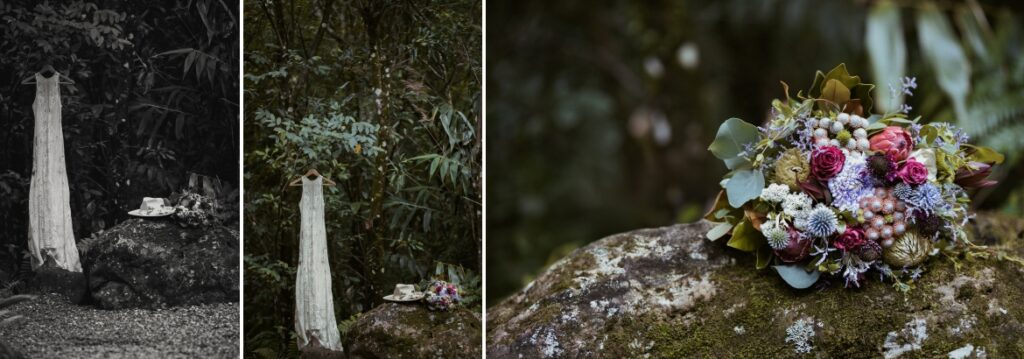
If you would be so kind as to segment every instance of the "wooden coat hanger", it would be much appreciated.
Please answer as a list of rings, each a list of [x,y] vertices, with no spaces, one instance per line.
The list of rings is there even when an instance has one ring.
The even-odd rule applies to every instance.
[[[20,84],[26,85],[31,84],[35,84],[35,75],[49,73],[53,76],[52,74],[56,74],[60,79],[63,79],[67,81],[58,81],[58,83],[63,84],[76,84],[73,80],[66,76],[56,71],[52,65],[47,64],[42,67],[39,72],[23,80]]]
[[[302,186],[301,181],[304,178],[313,175],[320,177],[324,179],[324,186],[336,186],[335,182],[323,176],[315,169],[311,168],[303,175],[295,179],[289,183],[289,186],[296,186],[294,187]]]

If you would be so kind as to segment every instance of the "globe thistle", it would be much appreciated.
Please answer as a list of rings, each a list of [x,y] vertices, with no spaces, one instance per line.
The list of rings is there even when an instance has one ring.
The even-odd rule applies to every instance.
[[[838,219],[833,211],[823,204],[818,204],[815,208],[807,212],[806,219],[806,232],[814,237],[825,238],[830,236],[837,232],[838,228]]]
[[[806,181],[810,172],[807,158],[798,148],[791,148],[781,154],[775,164],[774,178],[776,182],[787,185],[792,190],[799,190],[798,182]]]
[[[789,186],[777,184],[772,182],[769,187],[763,190],[760,196],[760,199],[766,202],[777,203],[782,202],[789,193]]]
[[[789,235],[786,229],[777,227],[765,228],[762,225],[762,232],[767,240],[768,244],[775,250],[781,250],[786,248],[788,244],[789,240]]]
[[[909,199],[914,192],[914,189],[909,185],[905,183],[899,182],[893,189],[893,195],[897,198],[908,203]]]
[[[929,183],[924,184],[919,186],[910,193],[905,200],[909,206],[926,214],[930,214],[937,210],[943,209],[945,205],[941,192],[937,187]]]

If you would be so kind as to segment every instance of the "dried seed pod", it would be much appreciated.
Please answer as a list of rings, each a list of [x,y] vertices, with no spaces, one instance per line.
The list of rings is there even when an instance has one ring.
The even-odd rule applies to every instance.
[[[912,266],[922,263],[928,256],[932,249],[932,242],[928,239],[919,235],[915,232],[908,232],[903,235],[895,239],[892,245],[886,248],[883,252],[883,258],[886,263],[896,268]]]

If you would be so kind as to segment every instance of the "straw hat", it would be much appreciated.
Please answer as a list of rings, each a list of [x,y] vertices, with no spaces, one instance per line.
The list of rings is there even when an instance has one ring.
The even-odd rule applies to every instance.
[[[175,211],[174,207],[166,206],[163,198],[156,198],[144,197],[140,208],[135,210],[129,211],[127,214],[138,217],[162,217],[172,215]]]
[[[398,302],[408,302],[421,300],[424,296],[423,293],[416,290],[414,285],[410,284],[396,284],[393,294],[383,297],[384,300]]]

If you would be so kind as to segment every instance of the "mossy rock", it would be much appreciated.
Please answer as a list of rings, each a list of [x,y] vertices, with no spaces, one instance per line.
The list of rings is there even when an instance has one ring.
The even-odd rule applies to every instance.
[[[239,289],[239,240],[237,231],[221,226],[185,228],[168,219],[130,219],[79,244],[92,299],[101,307],[107,309],[138,308],[159,308],[176,306],[238,301]]]
[[[385,303],[361,315],[348,334],[346,346],[350,358],[481,358],[481,321],[477,314],[465,309],[457,309],[445,312],[428,310],[425,305],[417,303]]]
[[[579,249],[553,265],[527,287],[488,310],[488,358],[578,358],[603,357],[698,358],[800,358],[946,357],[954,353],[966,357],[1024,357],[1024,300],[1024,268],[1006,261],[957,259],[959,270],[949,257],[933,257],[907,296],[873,277],[858,288],[845,289],[839,280],[827,288],[796,290],[789,287],[771,270],[755,271],[753,255],[726,248],[723,243],[706,241],[704,235],[712,226],[706,222],[635,231],[611,236]],[[975,243],[999,246],[1010,254],[1024,257],[1024,220],[982,214],[968,226]]]

